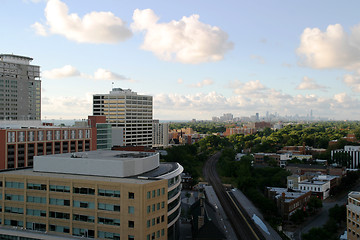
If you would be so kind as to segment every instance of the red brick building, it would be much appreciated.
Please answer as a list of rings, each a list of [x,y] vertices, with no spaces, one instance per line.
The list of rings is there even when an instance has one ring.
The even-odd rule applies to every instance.
[[[76,152],[96,150],[96,140],[95,143],[95,149],[92,143],[92,137],[93,135],[90,127],[54,127],[41,127],[11,128],[11,127],[0,129],[0,169],[6,169],[32,166],[34,156],[64,153],[71,152]]]

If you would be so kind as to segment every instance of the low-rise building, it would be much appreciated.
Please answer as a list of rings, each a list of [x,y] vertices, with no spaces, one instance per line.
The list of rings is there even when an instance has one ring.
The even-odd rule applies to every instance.
[[[289,190],[285,188],[281,188],[267,187],[267,191],[268,197],[275,200],[279,212],[284,219],[288,219],[296,210],[305,208],[311,196],[311,191],[297,191]]]
[[[96,145],[92,145],[92,131],[91,127],[56,127],[52,126],[46,127],[39,124],[32,124],[27,126],[21,125],[0,125],[0,169],[7,169],[25,167],[33,165],[34,156],[55,154],[96,150]]]
[[[304,191],[311,191],[312,193],[312,195],[316,196],[323,200],[324,199],[328,198],[330,194],[330,181],[312,180],[305,180],[298,183],[299,189],[299,190]]]
[[[307,179],[308,179],[308,177],[304,175],[298,175],[294,174],[292,175],[287,177],[287,188],[290,189],[295,190],[299,190],[299,182],[303,181]]]

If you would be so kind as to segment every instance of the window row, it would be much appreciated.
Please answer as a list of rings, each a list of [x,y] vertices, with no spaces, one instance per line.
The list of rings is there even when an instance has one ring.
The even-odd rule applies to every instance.
[[[163,209],[165,207],[165,203],[163,200],[160,204],[160,202],[155,204],[149,205],[147,207],[147,213],[154,212],[157,210]]]
[[[165,221],[165,217],[163,214],[160,218],[160,216],[156,218],[152,218],[151,220],[147,220],[147,228],[150,228],[152,226],[156,226],[154,225],[162,223]]]
[[[165,194],[165,188],[160,188],[162,189],[158,189],[150,191],[147,192],[147,199],[154,198],[157,196],[160,196]]]
[[[162,230],[159,230],[155,233],[154,231],[151,235],[149,234],[148,233],[146,240],[151,240],[156,238],[160,238],[160,235],[163,236],[165,235],[165,229],[160,229]]]

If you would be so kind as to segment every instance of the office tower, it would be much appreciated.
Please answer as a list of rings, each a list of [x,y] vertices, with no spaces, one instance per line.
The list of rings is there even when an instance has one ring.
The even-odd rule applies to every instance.
[[[143,95],[139,95],[129,89],[113,88],[109,94],[97,94],[93,95],[93,116],[102,115],[106,116],[106,121],[116,128],[121,128],[123,136],[119,137],[117,135],[119,134],[113,134],[113,138],[124,139],[120,145],[121,146],[131,146],[129,145],[145,146],[152,147],[152,117],[153,101],[152,96]]]
[[[160,123],[159,120],[154,120],[153,123],[153,147],[167,147],[169,143],[169,124],[167,123]]]
[[[175,239],[179,232],[179,219],[181,212],[181,174],[183,170],[182,166],[177,163],[160,163],[159,153],[129,152],[124,152],[104,150],[97,150],[84,153],[69,153],[35,157],[34,162],[34,168],[21,169],[10,171],[0,171],[1,188],[3,192],[0,201],[2,209],[0,228],[3,237],[16,236],[31,237],[35,239],[51,239],[55,236],[61,236],[65,239],[79,239],[80,237],[100,239],[131,239],[140,240],[161,239]]]
[[[27,57],[8,54],[0,54],[0,120],[41,120],[41,91],[40,70],[39,66],[30,65],[30,62],[34,59]]]
[[[352,240],[359,239],[360,237],[360,227],[359,229],[360,222],[359,218],[360,212],[359,205],[360,207],[360,192],[351,192],[348,194],[347,213],[347,239]]]

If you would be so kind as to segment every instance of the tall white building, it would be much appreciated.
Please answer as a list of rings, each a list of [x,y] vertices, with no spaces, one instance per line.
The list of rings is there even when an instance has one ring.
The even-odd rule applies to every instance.
[[[154,120],[153,123],[153,147],[167,147],[169,143],[169,124],[167,123],[160,123],[159,120]]]
[[[0,54],[0,120],[41,120],[41,91],[40,70],[39,66],[30,65],[30,63],[33,59],[29,57],[21,56],[10,54]]]
[[[97,94],[93,95],[93,115],[102,115],[106,116],[106,121],[118,129],[122,129],[120,138],[124,140],[121,146],[146,146],[151,147],[152,143],[153,97],[146,95],[139,95],[129,89],[114,88],[107,94]]]

